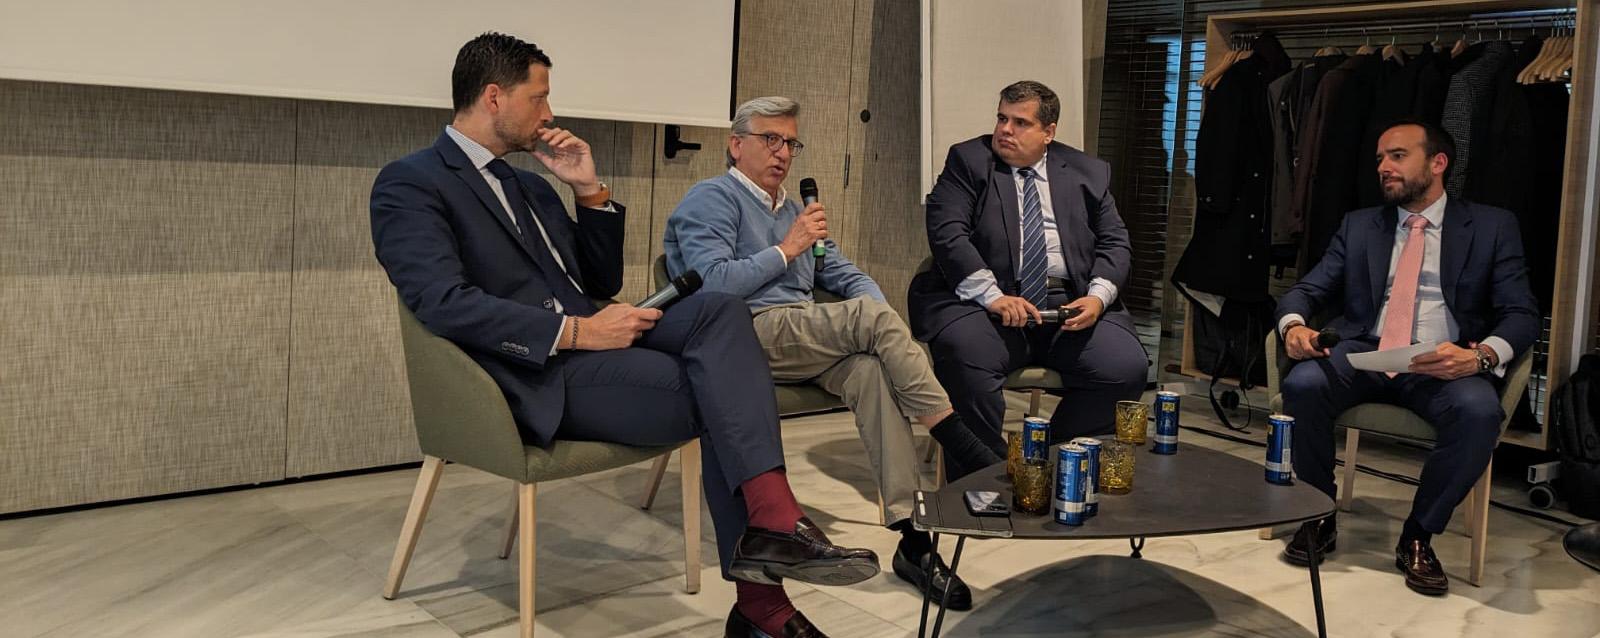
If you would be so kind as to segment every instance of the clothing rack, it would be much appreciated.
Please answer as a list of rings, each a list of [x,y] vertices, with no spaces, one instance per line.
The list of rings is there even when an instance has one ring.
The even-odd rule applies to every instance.
[[[1476,14],[1457,19],[1359,25],[1352,25],[1347,21],[1298,23],[1274,28],[1234,31],[1229,38],[1252,40],[1268,32],[1278,36],[1297,36],[1306,37],[1340,35],[1384,36],[1401,33],[1422,33],[1433,32],[1442,36],[1470,31],[1481,34],[1485,30],[1504,30],[1510,32],[1517,30],[1545,31],[1554,30],[1571,30],[1576,28],[1576,7]]]

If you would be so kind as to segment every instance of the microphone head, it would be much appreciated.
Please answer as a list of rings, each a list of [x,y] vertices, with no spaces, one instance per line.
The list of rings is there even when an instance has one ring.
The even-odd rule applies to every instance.
[[[803,201],[816,201],[819,195],[816,180],[810,177],[806,177],[801,180],[800,185],[800,192]]]
[[[1341,338],[1338,332],[1330,328],[1326,328],[1319,332],[1316,340],[1318,348],[1331,348],[1335,346],[1340,342]]]
[[[672,285],[676,289],[680,296],[686,296],[698,290],[703,284],[703,280],[697,271],[691,269],[672,281]]]

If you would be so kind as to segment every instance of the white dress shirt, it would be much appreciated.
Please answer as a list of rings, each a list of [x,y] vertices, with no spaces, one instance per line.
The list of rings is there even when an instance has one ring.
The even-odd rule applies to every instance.
[[[1419,214],[1400,208],[1385,288],[1385,296],[1371,333],[1373,337],[1380,338],[1385,319],[1389,310],[1389,301],[1400,256],[1409,238],[1409,230],[1406,223],[1412,215],[1420,215],[1429,221],[1423,232],[1424,249],[1415,302],[1412,343],[1431,342],[1455,342],[1459,337],[1459,326],[1447,306],[1443,295],[1440,262],[1442,246],[1442,228],[1448,196],[1442,196]],[[1509,343],[1500,337],[1490,335],[1482,343],[1494,350],[1500,363],[1493,372],[1498,376],[1502,376],[1514,353]],[[1280,334],[1292,322],[1305,323],[1299,314],[1288,314],[1279,321]]]
[[[1043,232],[1046,241],[1047,267],[1047,276],[1061,278],[1067,277],[1066,264],[1050,193],[1048,173],[1046,169],[1048,152],[1030,167],[1033,172],[1043,218]],[[958,297],[965,301],[976,301],[986,308],[1004,296],[991,269],[980,269],[958,284],[956,291]],[[1087,293],[1101,300],[1104,306],[1109,307],[1116,298],[1117,288],[1111,281],[1097,277],[1091,280]],[[1025,179],[1018,168],[1012,166],[1012,173],[1018,205],[1019,229],[1024,229],[1025,203]],[[1022,264],[1022,246],[1018,247],[1016,264]],[[1019,237],[1025,237],[1025,230],[1019,230]]]
[[[513,227],[520,229],[503,190],[501,181],[486,166],[497,157],[486,148],[457,130],[452,125],[446,125],[446,132],[464,152],[484,179],[502,206],[502,210],[508,214]],[[536,214],[530,209],[530,215],[546,246],[563,273],[577,290],[582,291],[581,286],[571,277],[559,252],[554,249],[549,236]],[[571,317],[566,317],[563,322],[550,349],[550,354],[555,356],[561,338],[565,333]],[[555,313],[564,314],[564,308],[559,299],[552,296]],[[615,209],[609,202],[601,210],[615,213]]]

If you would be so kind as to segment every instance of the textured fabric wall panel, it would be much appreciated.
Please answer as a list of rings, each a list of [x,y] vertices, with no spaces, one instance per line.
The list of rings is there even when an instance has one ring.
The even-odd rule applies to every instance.
[[[298,160],[295,167],[294,264],[291,301],[291,328],[286,475],[293,477],[420,460],[413,426],[392,286],[373,254],[368,205],[372,184],[383,164],[432,143],[451,116],[446,110],[300,101],[296,128]]]
[[[283,476],[287,362],[293,105],[286,101],[5,81],[0,87],[0,284],[0,439],[0,513],[272,480]]]
[[[918,176],[918,146],[920,138],[920,83],[918,3],[907,0],[861,1],[858,6],[856,24],[858,40],[853,63],[852,104],[847,118],[861,147],[852,151],[852,185],[860,194],[852,219],[856,245],[847,252],[881,286],[891,305],[904,316],[907,288],[918,264],[929,254]],[[866,123],[858,116],[863,109],[871,115]]]

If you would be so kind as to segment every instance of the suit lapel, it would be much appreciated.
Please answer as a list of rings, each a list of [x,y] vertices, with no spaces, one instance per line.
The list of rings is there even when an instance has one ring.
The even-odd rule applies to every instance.
[[[1451,198],[1447,203],[1441,234],[1441,252],[1440,256],[1441,286],[1447,308],[1455,308],[1456,288],[1461,272],[1465,265],[1472,246],[1471,217],[1470,208],[1457,198]]]
[[[1080,254],[1072,248],[1076,245],[1068,235],[1068,230],[1088,226],[1080,220],[1087,213],[1079,204],[1083,200],[1072,196],[1080,191],[1081,185],[1078,176],[1067,168],[1067,155],[1064,151],[1058,150],[1047,163],[1052,209],[1066,269],[1066,277],[1074,280],[1077,273],[1087,273],[1091,268],[1086,264],[1078,263],[1075,259]],[[1052,149],[1057,145],[1051,144]]]
[[[1019,203],[1016,194],[1016,187],[1011,167],[996,156],[993,159],[990,179],[994,196],[998,198],[1001,208],[1002,218],[1009,247],[1006,260],[1013,265],[1010,269],[1013,282],[1019,275],[1020,265],[1018,261],[1021,248]]]
[[[483,206],[483,212],[491,216],[512,238],[516,244],[522,247],[523,251],[537,266],[537,262],[512,221],[509,214],[501,204],[478,169],[474,167],[465,153],[448,134],[441,134],[435,146],[445,164],[474,194]]]
[[[1377,217],[1376,226],[1373,230],[1373,240],[1367,243],[1367,257],[1369,282],[1374,312],[1381,308],[1388,285],[1389,270],[1397,237],[1398,211],[1395,206],[1386,206]]]

